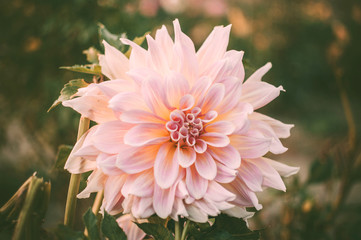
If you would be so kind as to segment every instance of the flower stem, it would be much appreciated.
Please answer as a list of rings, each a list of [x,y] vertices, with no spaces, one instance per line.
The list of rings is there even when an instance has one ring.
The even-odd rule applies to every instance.
[[[72,226],[74,224],[74,220],[77,200],[76,197],[77,193],[78,194],[81,177],[81,174],[71,174],[68,191],[66,204],[64,220],[64,225],[68,226]],[[77,139],[79,140],[82,135],[89,129],[90,120],[89,119],[82,116],[80,119]]]
[[[183,229],[182,235],[180,240],[185,240],[187,235],[188,228],[190,224],[190,220],[187,220]]]
[[[180,222],[178,221],[176,222],[175,223],[175,240],[179,240],[181,239],[180,236],[181,238]]]

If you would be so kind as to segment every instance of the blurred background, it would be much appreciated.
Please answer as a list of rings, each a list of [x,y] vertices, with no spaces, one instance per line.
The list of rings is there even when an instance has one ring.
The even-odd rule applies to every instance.
[[[282,85],[287,91],[261,111],[285,122],[295,124],[291,137],[283,141],[290,150],[281,156],[270,156],[279,161],[301,167],[300,173],[286,180],[288,188],[287,193],[267,190],[258,195],[264,207],[250,222],[251,229],[263,229],[263,239],[361,239],[361,184],[360,130],[361,78],[361,2],[354,0],[292,0],[223,0],[139,0],[135,1],[117,0],[14,0],[0,2],[0,185],[0,205],[4,204],[34,171],[52,182],[51,204],[46,217],[45,228],[53,228],[62,221],[69,175],[65,172],[54,168],[58,146],[62,144],[74,144],[79,116],[71,110],[60,107],[46,113],[65,83],[82,75],[58,69],[59,67],[87,63],[83,50],[92,46],[101,50],[98,33],[98,22],[103,23],[113,34],[126,32],[129,39],[142,35],[149,30],[153,32],[164,23],[172,33],[172,20],[178,18],[185,33],[190,36],[198,48],[215,25],[232,25],[229,49],[245,50],[246,76],[270,60],[274,66],[264,79],[277,86]],[[81,200],[79,204],[83,210],[88,209],[90,202]]]

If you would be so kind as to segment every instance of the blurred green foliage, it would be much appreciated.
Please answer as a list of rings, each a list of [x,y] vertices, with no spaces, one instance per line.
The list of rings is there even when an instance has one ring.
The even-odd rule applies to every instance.
[[[51,179],[53,189],[47,222],[53,228],[62,218],[68,175],[62,171],[52,171],[55,162],[57,149],[60,144],[75,144],[78,115],[70,109],[58,108],[49,113],[45,113],[57,97],[64,84],[72,79],[83,78],[91,82],[91,76],[60,70],[59,66],[69,66],[88,63],[90,46],[103,51],[99,40],[98,23],[102,23],[114,34],[126,33],[128,38],[132,39],[165,24],[171,33],[171,24],[174,18],[179,18],[183,31],[191,36],[197,48],[215,25],[233,23],[229,49],[245,50],[245,59],[252,64],[250,68],[257,68],[271,60],[274,68],[266,75],[265,80],[276,85],[283,85],[287,91],[263,111],[286,122],[295,123],[297,127],[317,139],[334,139],[338,142],[351,132],[356,136],[361,136],[358,120],[353,128],[349,118],[360,119],[361,115],[360,108],[361,70],[359,58],[361,54],[361,3],[353,0],[333,1],[318,0],[294,1],[279,0],[269,1],[229,0],[223,13],[215,15],[199,10],[195,4],[176,11],[153,0],[158,4],[155,12],[146,12],[139,1],[115,0],[15,0],[11,1],[0,1],[0,74],[0,165],[0,205],[4,204],[35,169],[47,179]],[[318,230],[336,226],[336,222],[320,221],[327,226],[320,228],[313,220],[321,218],[332,209],[331,203],[322,205],[310,214],[303,214],[302,207],[310,198],[307,188],[314,183],[329,184],[330,176],[339,176],[353,165],[336,163],[334,157],[337,153],[332,152],[328,157],[312,164],[311,171],[316,172],[302,189],[296,184],[290,192],[296,195],[305,194],[304,200],[289,200],[298,214],[293,227],[282,239],[305,239],[334,239],[311,235],[315,232],[321,233],[329,232]],[[349,236],[360,236],[350,231],[355,229],[353,224],[338,224],[339,234],[351,232]],[[344,219],[356,217],[351,213],[360,210],[360,205],[343,207],[350,213]],[[356,151],[352,157],[348,152],[340,163],[358,159]],[[89,206],[87,201],[82,200],[80,205],[84,211]],[[88,49],[87,55],[82,54],[83,49]],[[352,182],[360,178],[354,175]],[[345,113],[350,110],[354,116]],[[346,180],[345,185],[352,184]],[[315,157],[320,153],[314,152]]]

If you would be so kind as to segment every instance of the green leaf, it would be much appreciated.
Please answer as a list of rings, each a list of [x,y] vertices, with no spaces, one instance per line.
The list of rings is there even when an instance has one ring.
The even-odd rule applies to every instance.
[[[133,40],[133,42],[139,45],[141,45],[144,41],[146,37],[146,35],[150,34],[150,32],[146,32],[143,36],[139,37],[135,37]],[[130,46],[128,50],[125,54],[129,59],[131,52],[132,48]]]
[[[85,238],[82,232],[73,230],[69,227],[62,224],[59,224],[56,230],[55,229],[55,234],[58,240],[82,240]]]
[[[121,51],[124,51],[124,45],[120,40],[120,38],[126,38],[126,34],[124,33],[118,34],[114,34],[109,31],[103,24],[99,23],[98,22],[98,27],[99,37],[100,41],[105,40],[107,43]]]
[[[106,237],[110,240],[126,240],[127,238],[126,234],[124,232],[119,226],[115,219],[110,215],[106,212],[104,214],[104,218],[102,221],[101,228],[104,235]]]
[[[136,223],[138,227],[142,229],[147,235],[154,236],[152,237],[156,240],[162,240],[166,239],[169,240],[173,240],[174,238],[173,234],[167,229],[163,226],[159,224],[149,223]]]
[[[75,72],[86,73],[86,74],[101,75],[101,66],[97,64],[85,64],[87,65],[82,65],[64,66],[60,67],[60,69],[63,69]]]
[[[88,86],[89,84],[82,79],[75,79],[70,81],[66,84],[64,86],[60,93],[60,95],[56,101],[55,101],[49,109],[48,112],[62,102],[68,100],[72,98],[74,94],[76,94],[79,88],[82,88]]]
[[[85,225],[88,232],[88,236],[90,240],[100,240],[100,236],[97,223],[97,218],[92,211],[90,207],[87,212],[84,214],[83,219]]]
[[[87,55],[86,56],[87,61],[94,64],[98,64],[99,63],[98,58],[98,54],[100,54],[99,50],[95,49],[97,48],[91,47],[85,50],[83,50],[83,54]]]
[[[59,169],[63,170],[66,162],[73,148],[73,146],[69,145],[63,145],[65,144],[58,146],[58,150],[56,160],[54,167],[57,169]]]

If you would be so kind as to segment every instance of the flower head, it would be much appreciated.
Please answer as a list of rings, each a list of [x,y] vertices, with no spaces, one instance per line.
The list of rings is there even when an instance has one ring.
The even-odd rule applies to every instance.
[[[147,35],[148,51],[126,39],[121,40],[133,48],[129,59],[104,41],[105,53],[99,57],[102,72],[111,80],[91,85],[78,91],[78,97],[62,103],[71,107],[99,124],[90,129],[76,144],[65,167],[72,173],[77,173],[94,170],[88,180],[88,186],[78,197],[88,197],[90,192],[104,190],[103,208],[110,213],[130,213],[137,218],[146,218],[155,213],[162,218],[170,216],[175,220],[182,216],[198,222],[206,222],[209,216],[215,216],[223,212],[239,217],[247,218],[251,215],[245,211],[245,207],[261,208],[255,193],[265,187],[271,187],[285,191],[285,187],[280,175],[287,176],[297,172],[298,168],[291,167],[263,157],[268,151],[279,155],[287,150],[278,139],[290,136],[291,126],[254,111],[267,104],[279,95],[282,89],[261,81],[262,76],[272,67],[270,63],[257,70],[244,83],[244,70],[242,62],[243,51],[227,50],[230,27],[216,26],[197,53],[193,43],[181,30],[178,20],[174,20],[174,42],[164,26],[157,31],[155,38]]]

